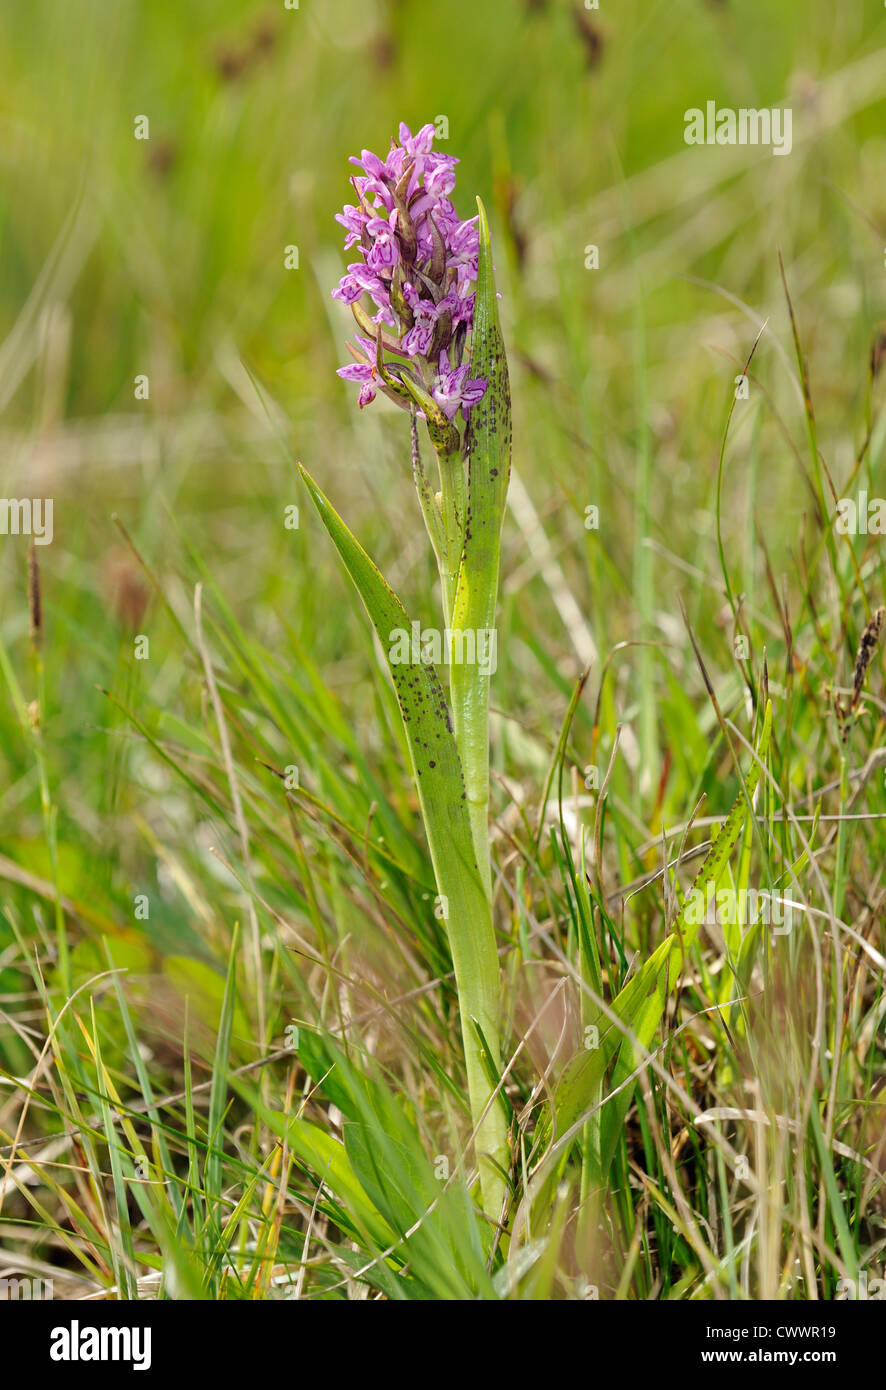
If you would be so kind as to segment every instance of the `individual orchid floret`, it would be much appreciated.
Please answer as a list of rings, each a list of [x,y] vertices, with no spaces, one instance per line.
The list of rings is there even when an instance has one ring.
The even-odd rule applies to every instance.
[[[358,398],[358,403],[361,409],[375,399],[376,394],[375,385],[376,370],[370,364],[354,363],[336,370],[337,374],[343,379],[360,383],[361,387]]]
[[[482,399],[488,384],[487,378],[468,378],[468,364],[464,364],[450,371],[447,354],[440,353],[439,373],[432,389],[432,397],[440,407],[447,419],[452,420],[460,408],[465,418],[469,414],[470,408]]]

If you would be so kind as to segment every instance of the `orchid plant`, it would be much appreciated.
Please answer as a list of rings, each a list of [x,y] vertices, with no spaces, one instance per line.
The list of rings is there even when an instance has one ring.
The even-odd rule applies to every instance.
[[[356,200],[337,215],[346,232],[345,249],[360,253],[331,294],[351,307],[356,326],[355,343],[348,345],[353,361],[338,370],[341,377],[358,385],[361,410],[381,393],[410,415],[411,465],[420,508],[437,563],[449,664],[449,701],[435,668],[422,653],[412,664],[392,659],[393,634],[411,626],[404,607],[314,481],[301,470],[318,511],[362,599],[384,649],[401,710],[443,917],[453,959],[483,1210],[495,1221],[500,1218],[507,1185],[508,1141],[505,1111],[496,1091],[501,1068],[499,962],[493,923],[488,813],[490,661],[481,653],[477,635],[494,633],[500,562],[500,539],[510,469],[511,425],[508,367],[498,316],[488,224],[481,200],[476,217],[461,221],[452,202],[457,159],[434,150],[435,127],[427,124],[414,135],[402,124],[385,160],[366,150],[352,162],[363,171],[351,178]],[[421,436],[425,435],[437,460],[434,482],[425,470]]]

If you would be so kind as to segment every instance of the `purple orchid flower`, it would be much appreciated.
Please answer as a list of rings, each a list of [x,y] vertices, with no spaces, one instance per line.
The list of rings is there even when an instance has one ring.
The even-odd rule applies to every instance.
[[[359,302],[367,295],[376,307],[370,321],[391,331],[383,341],[357,337],[356,362],[337,370],[341,378],[360,384],[359,406],[369,404],[380,390],[410,409],[410,392],[392,389],[391,378],[379,371],[378,351],[394,351],[409,362],[398,367],[401,381],[429,391],[449,422],[461,411],[464,418],[485,393],[487,380],[468,376],[466,337],[473,325],[479,250],[477,217],[462,222],[450,197],[455,190],[457,158],[434,150],[435,126],[424,124],[415,134],[403,123],[384,161],[366,148],[350,160],[361,172],[351,178],[358,203],[346,205],[336,218],[346,232],[345,249],[356,248],[362,259],[352,263],[331,295],[351,306],[359,324],[368,331],[370,318]]]

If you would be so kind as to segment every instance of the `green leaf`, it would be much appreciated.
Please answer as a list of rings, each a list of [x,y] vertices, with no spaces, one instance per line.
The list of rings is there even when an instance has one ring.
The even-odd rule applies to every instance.
[[[488,385],[483,397],[470,411],[466,431],[466,448],[468,467],[468,510],[470,522],[466,535],[455,610],[470,610],[477,604],[476,578],[481,579],[481,601],[489,625],[495,617],[500,540],[510,474],[512,432],[509,375],[504,341],[500,326],[488,221],[482,201],[478,198],[480,242],[478,278],[472,334],[470,374],[475,378],[487,378]],[[494,576],[494,586],[486,582]]]
[[[326,1131],[301,1118],[290,1118],[287,1124],[278,1126],[269,1121],[277,1133],[285,1136],[290,1147],[306,1165],[310,1167],[342,1204],[346,1215],[354,1223],[367,1244],[372,1244],[379,1250],[386,1248],[396,1240],[393,1230],[367,1195],[354,1170],[344,1145]]]
[[[478,1129],[477,1153],[491,1153],[499,1163],[503,1161],[504,1131],[502,1111],[493,1105],[483,1121],[479,1120],[491,1093],[473,1021],[478,1023],[486,1039],[498,1049],[499,967],[489,902],[478,867],[466,801],[465,780],[444,691],[434,668],[424,662],[401,664],[390,659],[395,632],[413,631],[405,608],[310,475],[302,468],[302,475],[321,518],[365,606],[387,658],[406,733],[427,838],[439,893],[445,898],[444,913],[458,991],[471,1112]],[[481,1159],[481,1177],[500,1194],[500,1179],[491,1177],[493,1169]]]
[[[363,601],[386,655],[404,724],[434,868],[444,870],[436,876],[458,892],[457,902],[449,904],[450,922],[456,911],[462,921],[487,916],[465,805],[464,778],[443,688],[433,666],[423,662],[403,664],[391,660],[391,647],[395,631],[411,632],[411,621],[403,605],[312,478],[302,469],[302,474],[319,513]],[[490,930],[489,946],[495,950]]]
[[[226,996],[226,978],[210,965],[191,956],[170,955],[162,962],[163,973],[181,996],[188,1000],[193,1014],[213,1036],[217,1036],[221,1025]],[[232,1031],[234,1043],[251,1035],[248,1018],[236,999],[233,1004]]]
[[[447,1187],[431,1165],[411,1114],[412,1107],[392,1091],[386,1076],[359,1068],[327,1034],[301,1029],[297,1054],[312,1078],[345,1115],[344,1151],[349,1167],[342,1169],[342,1155],[331,1147],[339,1142],[324,1135],[324,1155],[335,1160],[335,1178],[328,1181],[365,1225],[378,1233],[378,1222],[367,1222],[366,1206],[383,1218],[389,1236],[384,1245],[396,1244],[397,1263],[406,1264],[430,1296],[453,1299],[493,1293],[486,1271],[487,1251],[481,1242],[480,1230],[465,1186],[456,1179]],[[356,1196],[355,1183],[365,1195]]]

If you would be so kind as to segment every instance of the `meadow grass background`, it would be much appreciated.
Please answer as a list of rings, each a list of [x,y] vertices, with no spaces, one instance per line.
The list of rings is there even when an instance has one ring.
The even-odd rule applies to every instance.
[[[834,1297],[840,1280],[883,1271],[883,734],[882,657],[844,753],[832,693],[850,686],[860,633],[886,593],[881,539],[833,532],[834,497],[882,492],[885,415],[878,366],[886,238],[886,13],[872,3],[570,3],[303,0],[300,9],[199,0],[187,5],[3,5],[0,59],[0,457],[4,495],[54,498],[54,543],[39,549],[42,640],[29,638],[26,540],[0,537],[0,1023],[0,1176],[4,1270],[54,1276],[56,1292],[229,1297],[583,1297]],[[704,843],[739,794],[767,675],[774,711],[772,775],[762,833],[742,838],[743,881],[763,885],[795,863],[806,911],[788,939],[756,935],[748,952],[715,925],[703,931],[686,985],[655,1038],[660,1073],[646,1072],[602,1190],[588,1176],[589,1128],[556,1184],[492,1253],[460,1180],[404,1256],[403,1233],[434,1198],[382,1098],[393,1095],[428,1163],[460,1153],[466,1134],[455,998],[395,705],[365,621],[297,475],[297,459],[318,479],[416,617],[435,621],[434,569],[411,483],[405,417],[382,401],[363,413],[337,376],[350,319],[328,294],[346,264],[334,213],[348,197],[349,155],[442,115],[460,162],[456,205],[465,217],[479,193],[489,208],[514,400],[514,481],[505,532],[493,741],[496,891],[510,1055],[535,1019],[511,1079],[518,1209],[549,1088],[582,1041],[581,938],[593,920],[611,993],[663,940],[669,899],[660,878],[627,896],[620,889],[656,873],[704,796],[685,849]],[[791,106],[793,152],[684,146],[684,111],[711,98],[723,106]],[[821,523],[779,250],[808,367],[827,516]],[[718,458],[733,389],[764,319],[747,401],[737,403],[725,455],[720,518],[732,613],[716,533]],[[351,1121],[366,1142],[336,1191],[318,1155]],[[562,807],[548,775],[577,678],[591,669],[563,746]],[[621,726],[604,815],[583,784],[589,766],[605,773]],[[735,724],[729,745],[692,649],[681,600],[723,716]],[[757,1119],[691,1123],[698,1110],[750,1106]],[[725,1162],[718,1134],[747,1158],[756,1186]],[[593,866],[594,906],[581,883],[582,824]],[[774,819],[784,799],[805,819],[790,829]],[[304,1101],[310,1134],[286,1127]]]

